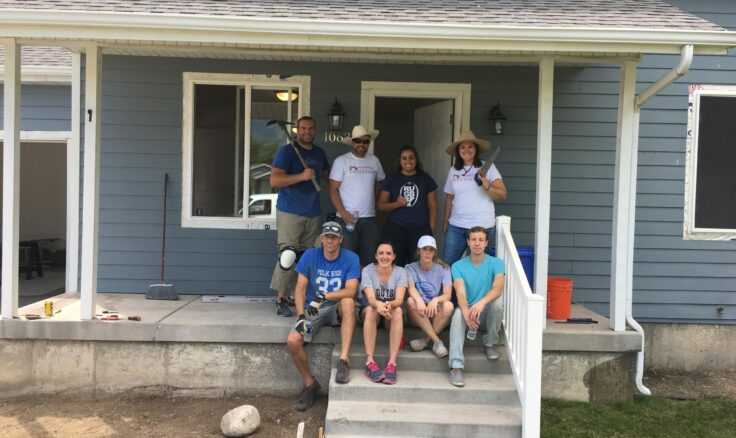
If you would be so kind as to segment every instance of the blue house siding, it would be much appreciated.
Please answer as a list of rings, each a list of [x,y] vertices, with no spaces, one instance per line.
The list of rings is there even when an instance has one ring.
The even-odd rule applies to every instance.
[[[736,84],[736,51],[731,50],[728,56],[696,56],[689,73],[649,101],[641,112],[638,164],[635,256],[634,273],[634,316],[644,321],[711,322],[734,323],[736,316],[736,242],[710,241],[687,241],[682,239],[685,165],[685,146],[689,84]],[[609,310],[611,238],[617,105],[620,71],[618,67],[601,66],[576,69],[557,69],[555,83],[552,199],[550,249],[550,274],[569,276],[575,281],[573,299],[606,316]],[[687,1],[669,2],[732,30],[736,29],[736,5],[723,2],[699,2],[691,9]],[[678,63],[678,56],[648,55],[639,63],[637,91],[641,91]],[[722,316],[716,310],[716,305],[726,305]]]
[[[70,131],[70,124],[71,91],[70,86],[60,85],[29,85],[22,85],[21,92],[21,130],[28,131]],[[3,110],[3,84],[0,83],[0,114]],[[4,125],[4,120],[0,116],[0,131]]]
[[[275,260],[275,231],[257,231],[181,228],[181,149],[182,73],[186,71],[263,74],[276,72],[311,76],[311,112],[318,120],[318,132],[324,132],[326,115],[336,95],[348,114],[346,125],[357,124],[360,112],[360,83],[365,80],[378,81],[455,82],[473,84],[471,127],[481,136],[488,137],[487,117],[491,105],[500,99],[505,110],[519,115],[509,135],[496,139],[505,149],[501,170],[512,186],[517,177],[522,188],[516,192],[517,200],[498,210],[520,220],[514,226],[528,237],[533,229],[537,69],[533,67],[474,67],[346,64],[338,66],[322,63],[286,63],[168,58],[104,56],[103,67],[101,185],[98,287],[100,291],[142,293],[157,279],[160,259],[162,187],[164,171],[171,176],[167,238],[166,276],[182,292],[261,295],[270,293],[268,285]],[[331,160],[348,149],[342,144],[323,144]],[[323,212],[333,211],[325,193],[322,200]]]

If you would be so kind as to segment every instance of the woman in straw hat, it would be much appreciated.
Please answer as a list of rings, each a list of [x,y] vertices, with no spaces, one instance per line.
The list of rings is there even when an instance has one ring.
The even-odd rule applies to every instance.
[[[492,148],[489,142],[476,138],[472,131],[467,131],[460,134],[457,140],[448,146],[445,152],[454,157],[444,188],[446,194],[443,229],[444,235],[443,260],[451,265],[461,258],[467,247],[466,237],[469,229],[475,226],[481,226],[489,231],[489,240],[492,240],[495,223],[495,210],[494,201],[502,201],[506,199],[507,191],[498,169],[493,163],[485,176],[479,176],[480,186],[476,181],[476,175],[482,164],[479,155],[481,151],[488,151]],[[491,251],[488,245],[486,252]]]

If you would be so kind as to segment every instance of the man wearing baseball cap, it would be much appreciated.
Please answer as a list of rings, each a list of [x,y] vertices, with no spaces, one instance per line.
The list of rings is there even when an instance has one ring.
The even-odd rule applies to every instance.
[[[329,220],[320,227],[320,239],[322,247],[308,249],[298,262],[296,269],[298,276],[295,293],[297,320],[287,338],[287,345],[292,359],[304,382],[304,387],[297,406],[299,412],[308,409],[321,388],[309,367],[308,357],[304,347],[322,326],[341,326],[341,351],[337,366],[336,383],[347,383],[349,379],[349,368],[348,355],[355,324],[354,299],[359,281],[361,269],[358,256],[351,251],[341,248],[343,233],[341,224]]]

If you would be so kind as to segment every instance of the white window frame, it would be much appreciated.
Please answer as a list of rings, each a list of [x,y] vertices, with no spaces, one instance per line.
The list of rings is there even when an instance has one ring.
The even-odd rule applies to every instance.
[[[736,85],[711,85],[691,84],[689,90],[688,121],[686,143],[685,193],[684,207],[683,238],[687,240],[736,240],[736,229],[704,228],[695,228],[695,207],[697,188],[697,172],[698,142],[700,113],[700,96],[722,96],[736,98]]]
[[[277,75],[230,74],[216,73],[187,72],[183,74],[182,165],[182,199],[181,218],[182,228],[249,229],[276,229],[275,218],[215,217],[192,215],[193,177],[194,93],[195,84],[241,86],[245,88],[245,107],[243,111],[244,122],[244,152],[243,163],[250,163],[250,89],[254,87],[290,87],[299,90],[298,109],[298,117],[309,113],[311,78],[307,76],[292,76],[286,79],[281,79]],[[243,211],[247,213],[248,205],[249,181],[248,173],[244,171],[243,192]]]

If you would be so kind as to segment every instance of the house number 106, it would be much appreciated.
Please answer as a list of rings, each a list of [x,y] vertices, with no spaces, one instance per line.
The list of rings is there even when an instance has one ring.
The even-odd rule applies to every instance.
[[[351,134],[347,132],[343,133],[338,133],[333,131],[329,131],[324,133],[324,142],[335,143],[342,142],[344,138],[348,138]]]

